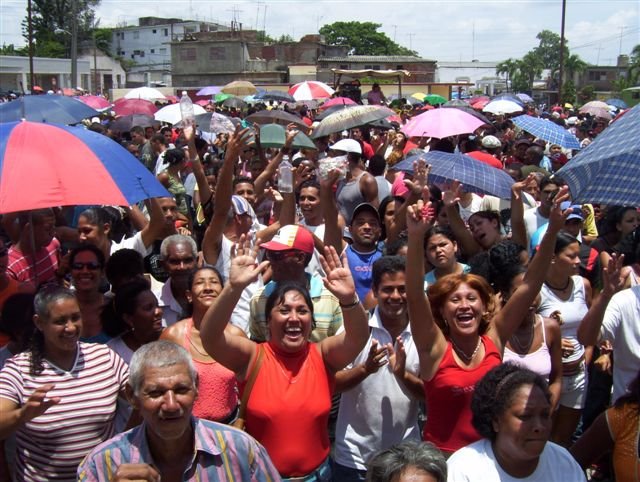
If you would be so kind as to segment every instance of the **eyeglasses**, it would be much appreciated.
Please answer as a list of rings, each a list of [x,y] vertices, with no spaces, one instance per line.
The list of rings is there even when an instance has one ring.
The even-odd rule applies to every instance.
[[[96,270],[101,269],[102,266],[99,263],[95,262],[76,262],[71,264],[71,268],[75,270],[81,270],[85,268],[86,268],[92,271]]]
[[[290,258],[298,257],[301,253],[300,251],[294,250],[275,251],[271,251],[267,250],[266,256],[269,261],[281,261],[285,259]]]

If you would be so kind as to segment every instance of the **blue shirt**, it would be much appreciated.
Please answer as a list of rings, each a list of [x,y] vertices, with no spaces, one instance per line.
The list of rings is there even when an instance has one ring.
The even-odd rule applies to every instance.
[[[368,293],[372,286],[372,267],[374,262],[383,256],[382,249],[383,243],[378,243],[377,247],[373,251],[366,253],[357,252],[350,244],[345,250],[349,266],[353,278],[357,294],[360,300],[364,301]]]

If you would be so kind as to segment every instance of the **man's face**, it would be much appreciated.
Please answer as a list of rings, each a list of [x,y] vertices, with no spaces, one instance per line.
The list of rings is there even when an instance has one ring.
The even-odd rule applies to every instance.
[[[195,268],[197,260],[190,244],[181,242],[172,244],[168,247],[166,259],[164,259],[164,267],[171,279],[185,281]]]
[[[157,154],[161,153],[164,143],[156,140],[152,140],[151,142],[150,140],[152,151]]]
[[[376,215],[372,212],[366,210],[360,212],[357,216],[353,218],[351,226],[351,234],[355,243],[359,244],[362,247],[373,249],[377,243],[381,234],[381,225]]]
[[[46,215],[34,220],[33,227],[34,243],[37,249],[47,246],[52,240],[55,233],[55,217],[52,215]]]
[[[374,294],[377,300],[380,313],[383,324],[387,321],[404,320],[407,315],[406,289],[405,284],[405,272],[397,272],[395,273],[386,273],[382,275],[379,285],[373,289]]]
[[[553,200],[557,194],[559,190],[559,186],[555,184],[549,183],[541,191],[540,196],[540,200],[541,204],[548,208],[552,207]]]
[[[290,249],[292,250],[273,251],[271,250],[266,250],[266,256],[270,263],[272,270],[272,275],[274,280],[279,281],[300,277],[304,271],[305,267],[306,254],[299,250]]]
[[[352,131],[352,138],[355,140],[360,140],[362,137],[362,132],[360,128],[354,128]]]
[[[146,139],[150,139],[155,133],[155,132],[154,128],[149,126],[145,128],[145,135]]]
[[[256,197],[254,187],[251,183],[246,183],[242,182],[235,185],[234,194],[242,197],[248,201],[253,207],[256,201]]]
[[[174,199],[170,198],[161,198],[159,201],[165,222],[166,228],[174,228],[177,217],[178,210],[177,205]]]
[[[139,155],[139,147],[138,145],[134,143],[131,143],[127,145],[127,149],[133,156],[138,157]]]
[[[169,130],[167,130],[163,132],[163,135],[165,140],[165,144],[167,144],[171,143],[172,137],[172,132]]]
[[[163,367],[147,367],[144,371],[143,382],[139,394],[133,396],[133,405],[140,413],[146,423],[148,437],[158,442],[168,442],[177,441],[188,432],[191,426],[191,415],[193,406],[198,393],[186,363],[176,365]]]
[[[132,142],[138,145],[142,144],[146,141],[145,136],[137,132],[131,132],[131,138]]]

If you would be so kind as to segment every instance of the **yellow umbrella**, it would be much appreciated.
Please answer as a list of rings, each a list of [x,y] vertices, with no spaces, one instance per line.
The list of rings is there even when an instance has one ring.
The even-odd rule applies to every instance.
[[[237,96],[245,96],[252,95],[257,93],[257,89],[251,82],[245,81],[234,81],[221,88],[221,91],[225,93],[230,94]]]
[[[574,108],[572,104],[570,103],[565,103],[564,108],[571,109],[573,109]]]
[[[410,96],[412,97],[419,100],[419,101],[423,102],[425,97],[426,97],[426,94],[419,92],[415,93]]]

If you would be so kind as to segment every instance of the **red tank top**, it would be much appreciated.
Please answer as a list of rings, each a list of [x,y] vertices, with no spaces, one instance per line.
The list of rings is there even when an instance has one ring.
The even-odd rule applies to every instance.
[[[307,475],[318,467],[329,455],[330,446],[328,432],[328,419],[331,406],[331,397],[334,386],[334,375],[328,371],[315,344],[307,344],[306,348],[299,353],[291,354],[282,352],[268,342],[259,345],[259,349],[265,350],[263,360],[248,401],[246,413],[246,431],[259,441],[265,448],[281,476],[286,477],[295,477]]]
[[[423,440],[432,442],[442,451],[453,452],[482,438],[472,426],[471,401],[476,383],[490,370],[501,363],[501,356],[491,339],[484,334],[481,338],[485,348],[485,356],[480,365],[473,369],[469,370],[461,368],[456,362],[453,355],[451,342],[447,342],[447,348],[436,373],[432,380],[424,382],[428,416],[423,433]]]

